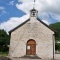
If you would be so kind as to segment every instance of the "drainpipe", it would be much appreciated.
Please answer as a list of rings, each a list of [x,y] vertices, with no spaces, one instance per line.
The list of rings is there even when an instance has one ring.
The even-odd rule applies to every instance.
[[[53,60],[54,60],[55,56],[55,34],[53,34]]]

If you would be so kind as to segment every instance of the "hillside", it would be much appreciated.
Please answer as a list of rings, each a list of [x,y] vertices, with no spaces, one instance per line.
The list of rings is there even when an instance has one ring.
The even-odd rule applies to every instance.
[[[55,50],[56,50],[60,51],[60,43],[57,43],[57,41],[60,41],[60,22],[58,22],[56,23],[48,25],[52,28],[54,28],[52,29],[56,31],[56,36],[55,34],[56,38],[55,45]]]
[[[54,28],[52,29],[56,31],[56,40],[60,40],[60,22],[58,22],[56,23],[48,25],[52,28]]]
[[[48,25],[55,30],[60,33],[60,22],[58,22],[56,23]]]

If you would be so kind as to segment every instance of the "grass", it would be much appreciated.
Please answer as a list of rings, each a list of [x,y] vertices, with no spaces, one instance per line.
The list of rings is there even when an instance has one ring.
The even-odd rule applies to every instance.
[[[8,56],[8,52],[0,52],[0,56]]]

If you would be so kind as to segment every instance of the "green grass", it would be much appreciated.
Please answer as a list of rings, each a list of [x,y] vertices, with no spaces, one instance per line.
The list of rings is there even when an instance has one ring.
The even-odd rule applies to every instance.
[[[8,56],[8,52],[0,52],[0,56]]]

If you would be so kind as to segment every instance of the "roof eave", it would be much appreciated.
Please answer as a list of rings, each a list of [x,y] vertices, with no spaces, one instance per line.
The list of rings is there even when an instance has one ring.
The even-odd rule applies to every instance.
[[[8,32],[10,35],[11,33],[12,32],[23,25],[31,19],[29,17],[29,19],[20,24],[16,27]]]
[[[36,19],[39,21],[51,30],[51,31],[56,32],[55,30],[50,27],[38,18]]]

